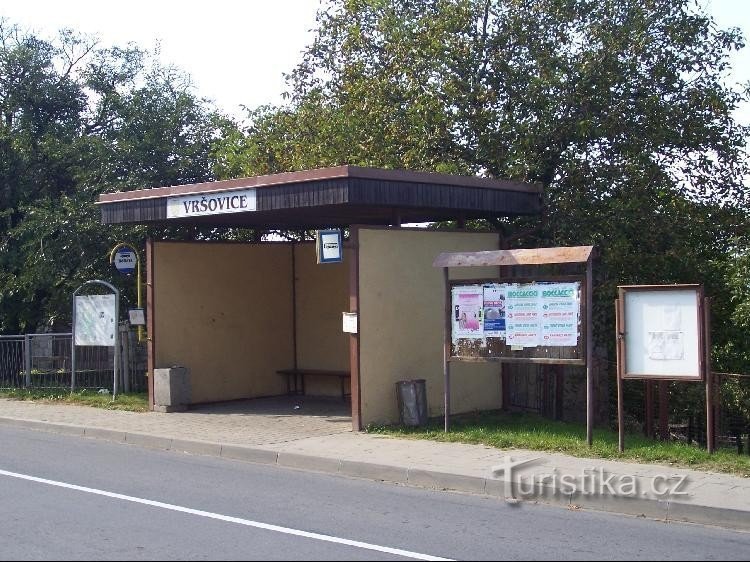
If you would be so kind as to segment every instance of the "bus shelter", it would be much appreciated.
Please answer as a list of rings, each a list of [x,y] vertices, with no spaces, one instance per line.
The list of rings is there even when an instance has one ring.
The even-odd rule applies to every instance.
[[[269,231],[305,231],[335,228],[345,232],[342,261],[322,263],[315,241],[291,242],[266,239],[257,243],[149,240],[146,247],[149,393],[153,405],[153,369],[180,365],[189,368],[192,403],[197,404],[283,395],[294,392],[350,399],[353,427],[358,431],[369,424],[398,422],[399,415],[394,384],[404,379],[425,379],[431,417],[443,414],[443,277],[432,263],[440,253],[501,250],[502,238],[497,232],[408,228],[403,224],[454,220],[460,225],[471,219],[540,214],[542,188],[535,184],[484,178],[345,166],[307,171],[105,194],[98,203],[104,224],[148,224],[214,227],[237,227]],[[500,364],[455,365],[452,407],[454,413],[498,408],[502,401]],[[491,267],[470,274],[491,277],[498,271]],[[455,279],[466,274],[456,269]]]

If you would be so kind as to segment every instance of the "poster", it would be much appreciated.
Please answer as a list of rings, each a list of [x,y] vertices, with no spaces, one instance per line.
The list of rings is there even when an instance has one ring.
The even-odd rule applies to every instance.
[[[490,284],[484,286],[484,333],[485,337],[493,337],[503,339],[506,337],[506,314],[505,301],[506,285],[502,284]]]
[[[484,290],[482,285],[472,285],[470,286],[453,287],[452,292],[452,307],[453,311],[452,322],[452,337],[454,342],[459,339],[478,339],[482,340],[485,338],[483,320]]]
[[[115,346],[117,328],[116,315],[116,298],[114,294],[106,295],[75,296],[75,345],[82,346],[107,346],[111,347]]]
[[[541,330],[540,299],[540,284],[508,284],[506,291],[506,332],[507,344],[514,347],[535,347],[541,344]]]
[[[649,360],[672,361],[682,360],[685,356],[684,345],[684,336],[683,332],[675,331],[649,331],[647,347]]]
[[[542,320],[541,330],[542,336],[541,346],[569,346],[574,347],[578,345],[579,299],[578,287],[576,283],[552,283],[540,285],[540,301]]]

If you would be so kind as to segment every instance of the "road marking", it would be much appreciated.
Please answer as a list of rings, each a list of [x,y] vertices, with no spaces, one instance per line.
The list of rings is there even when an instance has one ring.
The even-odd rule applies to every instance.
[[[36,477],[7,471],[0,469],[0,475],[47,485],[144,505],[236,524],[280,533],[305,538],[394,555],[417,560],[453,562],[449,559],[413,552],[371,544],[367,543],[304,531],[214,513],[116,493]]]

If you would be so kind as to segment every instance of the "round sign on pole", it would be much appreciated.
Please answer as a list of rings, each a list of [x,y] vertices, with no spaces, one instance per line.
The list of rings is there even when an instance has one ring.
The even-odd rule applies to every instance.
[[[137,256],[135,251],[127,247],[123,247],[118,249],[114,256],[113,262],[116,269],[121,273],[127,275],[135,273],[137,265]]]

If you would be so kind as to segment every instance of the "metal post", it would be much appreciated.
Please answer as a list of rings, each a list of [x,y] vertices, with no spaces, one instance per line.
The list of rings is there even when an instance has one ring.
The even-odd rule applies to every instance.
[[[24,362],[25,380],[25,384],[27,388],[31,387],[32,383],[31,376],[32,362],[31,355],[31,337],[28,333],[24,337]]]
[[[115,315],[114,319],[115,325],[114,360],[113,385],[113,402],[116,398],[118,389],[118,380],[120,357],[119,326],[119,302],[120,298],[119,291],[113,287],[115,295]]]
[[[620,309],[620,301],[616,300],[615,305],[616,330],[617,382],[617,397],[618,419],[618,448],[620,453],[624,452],[625,445],[624,426],[623,380],[621,371],[622,367],[622,342],[624,335],[621,324],[622,320]]]
[[[444,429],[446,433],[450,431],[450,411],[451,399],[450,374],[451,336],[451,329],[452,325],[451,318],[451,309],[452,305],[449,278],[449,268],[443,268],[444,302],[445,300],[444,321],[444,419]]]
[[[73,296],[72,324],[71,329],[71,393],[75,392],[76,374],[76,296],[79,290],[76,290]]]
[[[592,257],[588,258],[586,272],[586,366],[587,388],[587,443],[589,447],[593,447],[594,406],[593,356],[593,294]]]
[[[121,357],[121,363],[123,387],[123,392],[128,393],[131,391],[130,382],[130,356],[129,325],[126,323],[120,327],[119,335],[120,339],[120,345],[122,346]]]

